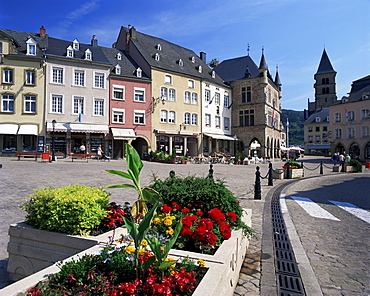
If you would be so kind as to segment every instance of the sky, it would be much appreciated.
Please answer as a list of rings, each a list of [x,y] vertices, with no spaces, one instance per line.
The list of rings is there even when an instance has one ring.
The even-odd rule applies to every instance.
[[[68,0],[40,1],[19,0],[16,2],[1,0],[0,15],[0,28],[37,33],[42,25],[46,28],[46,33],[52,37],[72,41],[76,38],[82,43],[90,43],[92,35],[96,35],[100,46],[111,47],[116,40],[121,26],[132,25],[140,32],[161,38],[192,50],[198,54],[202,51],[207,53],[207,63],[216,58],[220,61],[248,55],[248,53],[258,66],[263,50],[270,73],[274,78],[277,66],[282,84],[282,109],[299,110],[307,108],[307,99],[314,100],[314,75],[317,71],[324,48],[336,72],[337,97],[341,98],[349,93],[353,81],[370,75],[370,27],[368,19],[370,0],[189,0],[185,1],[175,0],[137,1],[119,0]]]

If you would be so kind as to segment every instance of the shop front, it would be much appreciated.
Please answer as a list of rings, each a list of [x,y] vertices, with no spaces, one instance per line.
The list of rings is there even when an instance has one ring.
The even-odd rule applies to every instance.
[[[155,130],[156,136],[156,151],[162,151],[168,154],[176,153],[176,156],[192,156],[196,157],[196,156],[200,155],[199,148],[199,141],[198,139],[199,133],[182,131],[173,131]]]
[[[205,155],[209,155],[215,153],[219,153],[227,155],[234,155],[236,150],[237,150],[234,144],[237,139],[232,136],[223,134],[221,134],[203,133],[203,151]]]

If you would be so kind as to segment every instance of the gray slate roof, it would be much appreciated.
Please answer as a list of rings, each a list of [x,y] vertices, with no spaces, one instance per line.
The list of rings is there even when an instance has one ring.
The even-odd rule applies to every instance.
[[[157,37],[152,36],[136,31],[136,38],[131,38],[133,43],[141,53],[146,61],[151,67],[192,76],[207,80],[207,81],[219,84],[224,85],[223,79],[216,74],[214,79],[212,76],[212,71],[204,61],[200,59],[200,57],[191,50]],[[121,34],[126,34],[129,30],[128,28],[121,26]],[[160,57],[158,62],[155,58],[155,54],[158,53]],[[202,73],[199,74],[198,67],[202,65]],[[181,58],[183,62],[183,66],[178,65]],[[195,63],[192,62],[192,57],[195,57]],[[157,49],[160,44],[161,50]]]
[[[353,81],[351,88],[350,94],[354,93],[361,90],[363,88],[369,85],[370,85],[370,75],[369,75],[360,79]]]
[[[333,68],[328,56],[325,49],[324,49],[319,65],[316,75],[317,74],[331,73],[336,72]]]
[[[304,123],[304,124],[321,123],[329,123],[328,119],[327,121],[329,114],[329,108],[323,108],[323,109],[319,111],[314,113],[308,117],[308,118]],[[320,122],[316,122],[316,118],[318,117],[320,118]]]

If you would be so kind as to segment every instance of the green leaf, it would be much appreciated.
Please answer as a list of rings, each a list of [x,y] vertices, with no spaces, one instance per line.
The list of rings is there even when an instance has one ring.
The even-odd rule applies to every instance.
[[[135,220],[138,215],[140,216],[140,218],[145,216],[148,211],[147,207],[144,200],[142,199],[138,199],[133,203],[131,211],[131,214]]]
[[[155,262],[156,258],[155,256],[148,258],[146,262],[144,263],[143,268],[146,269]]]
[[[128,151],[128,155],[132,158],[131,161],[135,163],[135,165],[139,172],[139,174],[142,168],[143,168],[143,164],[137,151],[131,145],[127,143],[126,146],[126,155]]]
[[[138,229],[133,221],[130,220],[125,217],[123,217],[126,227],[128,231],[134,240],[136,247],[137,243],[142,243],[140,242],[142,241],[138,242],[138,240],[139,233]]]
[[[136,190],[136,187],[134,185],[128,184],[122,184],[120,185],[109,185],[105,187],[108,188],[131,188]]]
[[[158,192],[152,188],[148,187],[145,187],[142,189],[143,199],[151,204],[153,204],[157,201],[159,201],[162,205],[163,201]]]
[[[164,261],[160,264],[159,269],[162,270],[163,270],[169,267],[174,264],[176,264],[177,260],[173,260],[169,261]]]
[[[183,225],[181,221],[179,221],[174,230],[174,232],[172,236],[167,242],[165,246],[163,254],[166,256],[175,243],[181,230]]]
[[[120,171],[116,170],[105,170],[109,173],[117,175],[124,178],[131,179],[132,179],[131,175],[125,172]]]
[[[138,227],[139,235],[141,236],[140,238],[140,242],[144,237],[149,228],[155,212],[158,206],[159,206],[159,202],[156,202],[152,208],[144,217]]]

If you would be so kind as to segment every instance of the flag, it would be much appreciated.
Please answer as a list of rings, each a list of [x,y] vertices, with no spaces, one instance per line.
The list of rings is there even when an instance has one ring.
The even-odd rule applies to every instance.
[[[274,127],[275,123],[274,113],[274,109],[272,112],[272,118],[271,123],[272,129],[276,128]]]
[[[226,108],[230,109],[232,107],[233,103],[233,102]]]
[[[345,105],[344,107],[345,113],[345,117],[348,118],[348,111]]]
[[[82,113],[79,113],[78,116],[78,122],[82,122]]]
[[[288,129],[290,126],[288,118],[287,117],[287,122],[286,125]]]
[[[212,98],[209,102],[209,104],[212,104],[214,97],[212,97]]]

